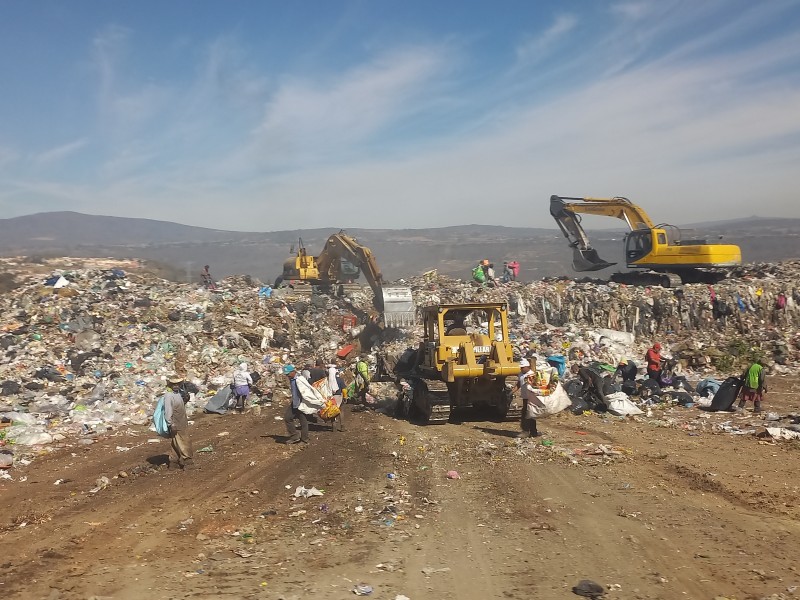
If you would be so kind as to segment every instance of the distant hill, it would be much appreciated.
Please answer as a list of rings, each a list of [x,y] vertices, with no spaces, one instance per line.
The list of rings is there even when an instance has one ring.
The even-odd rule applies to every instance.
[[[104,256],[155,260],[174,267],[177,278],[196,280],[203,264],[210,264],[212,273],[217,278],[236,273],[247,273],[268,282],[280,274],[283,262],[301,237],[310,252],[319,253],[328,237],[340,228],[264,232],[235,232],[203,228],[155,220],[89,215],[73,212],[51,212],[0,220],[0,256]],[[527,280],[550,276],[574,274],[570,266],[572,254],[561,232],[554,228],[507,227],[472,224],[437,228],[407,229],[347,229],[348,233],[372,250],[385,276],[390,279],[412,276],[434,268],[447,275],[466,278],[472,266],[483,257],[493,260],[499,270],[504,260],[517,259],[522,265],[522,277]],[[740,244],[746,262],[776,261],[800,256],[800,219],[746,219],[687,226],[712,238],[722,234],[726,242]],[[622,241],[625,232],[620,230],[589,230],[589,234],[600,255],[608,260],[622,262]],[[607,277],[611,270],[594,273],[597,277]]]

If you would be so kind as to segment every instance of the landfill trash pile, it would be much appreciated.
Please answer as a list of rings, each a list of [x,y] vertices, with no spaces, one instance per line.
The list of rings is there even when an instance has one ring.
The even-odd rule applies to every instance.
[[[158,398],[165,392],[166,377],[173,372],[185,378],[192,398],[187,407],[189,414],[201,409],[216,391],[230,384],[235,366],[246,361],[260,376],[250,400],[253,405],[269,404],[276,386],[286,387],[279,370],[284,363],[311,364],[315,358],[354,357],[361,348],[360,338],[374,314],[371,294],[357,292],[356,298],[296,297],[291,289],[274,291],[245,275],[227,278],[213,292],[199,285],[173,283],[144,272],[130,261],[63,259],[48,262],[75,266],[42,274],[29,274],[18,261],[0,258],[0,272],[13,273],[14,289],[0,295],[0,441],[5,465],[13,449],[14,460],[33,458],[35,448],[66,442],[92,443],[97,433],[117,433],[133,425],[148,425]]]
[[[344,297],[295,294],[291,288],[273,289],[246,275],[223,279],[215,289],[166,281],[144,271],[136,261],[57,259],[45,261],[37,274],[17,260],[0,259],[0,271],[13,275],[14,287],[0,296],[0,444],[4,445],[1,466],[12,460],[31,460],[39,450],[61,443],[91,443],[96,435],[147,425],[169,374],[184,376],[193,393],[188,412],[200,411],[217,391],[229,384],[235,367],[245,361],[260,375],[250,400],[254,406],[270,402],[275,392],[282,403],[287,390],[280,368],[288,362],[301,367],[319,358],[346,366],[365,352],[373,371],[379,354],[399,352],[421,340],[419,325],[403,330],[381,328],[369,288],[349,290]],[[771,265],[753,265],[739,269],[736,277],[713,286],[685,285],[678,291],[562,279],[488,287],[431,273],[402,282],[411,287],[417,307],[438,303],[503,301],[509,305],[512,342],[519,356],[556,357],[615,365],[623,357],[639,361],[655,338],[662,342],[666,355],[677,359],[677,371],[692,383],[737,373],[754,357],[763,357],[770,375],[790,373],[800,364],[800,289],[800,261]],[[376,383],[366,401],[370,407],[390,411],[394,385]],[[785,293],[786,303],[777,309],[778,293]],[[692,386],[693,401],[702,401]],[[348,385],[353,377],[345,370]]]

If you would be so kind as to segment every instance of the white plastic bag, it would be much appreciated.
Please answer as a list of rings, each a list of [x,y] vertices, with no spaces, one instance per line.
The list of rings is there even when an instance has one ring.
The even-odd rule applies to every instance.
[[[624,392],[617,392],[605,396],[605,402],[608,407],[608,412],[617,416],[638,415],[643,414],[643,411],[634,404]]]
[[[568,395],[559,382],[549,396],[536,396],[542,405],[528,402],[526,411],[526,417],[536,419],[555,414],[562,411],[571,406],[571,401]]]

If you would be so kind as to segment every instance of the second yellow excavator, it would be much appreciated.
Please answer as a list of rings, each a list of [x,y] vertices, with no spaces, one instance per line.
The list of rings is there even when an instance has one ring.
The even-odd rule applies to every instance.
[[[646,270],[650,272],[635,271],[615,273],[612,277],[612,281],[634,285],[659,285],[666,287],[687,283],[713,283],[725,277],[726,271],[741,264],[741,249],[735,244],[712,244],[703,239],[683,239],[681,230],[674,226],[663,224],[655,225],[644,210],[624,197],[603,198],[581,197],[562,197],[554,195],[550,197],[550,211],[573,250],[573,268],[580,272],[600,270],[617,264],[600,259],[596,249],[592,247],[580,221],[580,213],[613,217],[625,221],[630,230],[625,239],[625,258],[628,269]]]
[[[341,230],[328,238],[321,253],[317,256],[309,255],[301,239],[295,256],[288,259],[284,262],[282,275],[276,279],[275,286],[292,285],[318,286],[324,288],[341,288],[353,283],[362,271],[374,294],[374,307],[383,314],[385,326],[398,327],[412,325],[416,317],[416,311],[410,288],[396,286],[384,287],[385,283],[371,250]]]

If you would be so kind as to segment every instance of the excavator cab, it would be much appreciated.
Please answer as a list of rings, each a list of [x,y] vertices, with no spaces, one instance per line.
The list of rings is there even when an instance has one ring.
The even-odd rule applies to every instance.
[[[338,273],[340,281],[344,281],[351,282],[359,278],[361,271],[358,266],[343,256],[340,260]]]
[[[632,263],[641,259],[646,256],[652,251],[653,245],[652,240],[653,230],[637,230],[627,234],[625,245],[625,254],[627,263]]]

